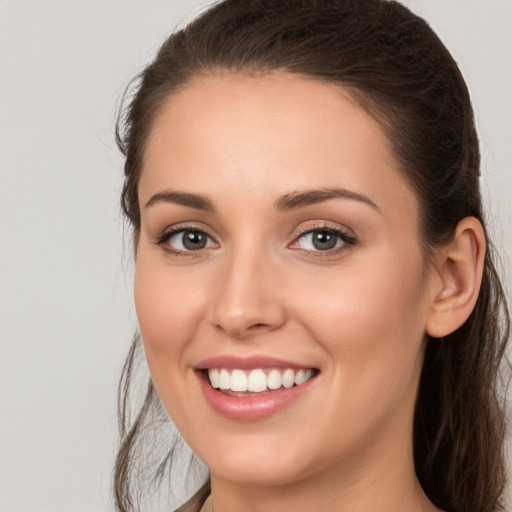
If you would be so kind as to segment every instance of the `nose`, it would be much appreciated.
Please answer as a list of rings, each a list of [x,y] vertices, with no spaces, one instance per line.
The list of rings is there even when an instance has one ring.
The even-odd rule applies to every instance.
[[[278,268],[259,254],[235,254],[229,260],[224,262],[224,266],[220,273],[215,294],[210,303],[210,321],[215,329],[223,332],[233,338],[244,340],[261,334],[279,329],[286,321],[286,312],[283,297],[283,291],[279,277],[280,273]]]

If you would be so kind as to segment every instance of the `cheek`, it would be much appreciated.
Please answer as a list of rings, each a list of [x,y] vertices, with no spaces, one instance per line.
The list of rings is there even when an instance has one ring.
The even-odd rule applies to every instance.
[[[343,389],[368,386],[366,391],[378,391],[384,380],[388,386],[394,381],[399,385],[407,385],[420,354],[424,337],[427,311],[424,290],[424,276],[421,254],[409,253],[410,257],[401,259],[395,254],[381,254],[367,265],[348,266],[341,270],[336,269],[322,288],[305,285],[309,290],[302,305],[302,314],[296,315],[305,319],[309,329],[330,356],[337,379],[343,380]]]
[[[420,265],[413,268],[404,263],[398,272],[393,266],[375,265],[363,273],[356,270],[336,273],[323,289],[315,293],[309,293],[303,305],[303,318],[307,318],[309,331],[323,348],[329,359],[324,374],[329,385],[324,398],[326,404],[332,404],[317,415],[326,423],[333,422],[343,426],[345,448],[361,446],[374,436],[379,436],[386,425],[406,431],[412,417],[423,357],[424,319],[425,302],[420,288],[423,280]],[[330,431],[332,446],[337,446],[340,428]]]
[[[204,298],[204,292],[189,272],[167,272],[158,265],[150,261],[145,261],[144,255],[139,254],[136,266],[134,289],[135,305],[139,324],[150,369],[157,371],[159,366],[167,364],[179,364],[181,355],[188,341],[193,338],[196,327],[200,320]]]
[[[176,271],[149,258],[139,252],[137,259],[134,287],[135,305],[146,358],[152,380],[162,403],[178,429],[182,432],[189,432],[190,425],[194,425],[193,417],[194,413],[186,406],[196,401],[201,397],[190,396],[191,389],[196,389],[190,384],[195,375],[187,365],[187,351],[191,344],[203,316],[204,290],[191,275],[191,271],[182,269]]]

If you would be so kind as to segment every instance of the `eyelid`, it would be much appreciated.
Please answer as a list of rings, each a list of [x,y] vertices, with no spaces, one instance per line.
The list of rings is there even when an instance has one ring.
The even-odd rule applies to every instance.
[[[343,226],[343,227],[338,224],[335,225],[325,221],[323,221],[318,223],[305,225],[295,234],[292,242],[288,246],[288,247],[298,251],[302,251],[308,253],[314,253],[315,256],[330,255],[347,249],[348,247],[356,245],[359,241],[352,230],[350,228]],[[343,243],[341,247],[337,247],[325,250],[311,250],[299,248],[291,248],[293,244],[297,243],[300,238],[317,231],[329,231],[339,236]]]
[[[309,232],[321,230],[336,231],[341,233],[347,236],[355,239],[356,237],[354,231],[347,226],[342,225],[331,221],[322,220],[320,221],[312,221],[306,222],[301,224],[300,228],[296,230],[293,236],[297,238],[302,235]]]
[[[166,228],[158,233],[154,238],[153,242],[157,245],[162,247],[166,251],[176,255],[192,256],[209,249],[216,248],[211,246],[196,250],[182,250],[174,248],[166,243],[172,237],[182,232],[189,231],[195,231],[203,233],[218,247],[219,243],[216,238],[207,227],[200,223],[193,223],[187,222],[166,227]]]
[[[316,256],[323,256],[332,255],[345,250],[352,246],[356,245],[359,241],[352,230],[348,227],[326,221],[307,223],[300,228],[293,236],[292,242],[286,246],[289,248],[306,253],[312,253]],[[185,222],[169,226],[164,229],[155,236],[153,241],[156,245],[161,246],[166,251],[176,255],[192,256],[220,246],[216,236],[212,234],[211,230],[206,226],[199,222]],[[292,247],[300,238],[310,233],[323,230],[328,231],[333,233],[341,239],[342,243],[341,247],[335,247],[331,249],[321,250],[320,249],[314,250]],[[173,236],[183,231],[197,231],[203,233],[212,241],[215,246],[211,246],[195,250],[181,250],[172,247],[165,243]]]

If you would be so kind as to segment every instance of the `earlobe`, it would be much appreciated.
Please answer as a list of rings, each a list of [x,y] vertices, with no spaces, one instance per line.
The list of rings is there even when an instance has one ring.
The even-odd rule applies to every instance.
[[[458,223],[453,239],[440,251],[436,259],[435,272],[437,277],[436,286],[432,290],[429,315],[427,321],[426,330],[427,334],[435,338],[443,337],[453,332],[465,322],[473,310],[479,294],[483,270],[486,244],[484,231],[480,222],[475,217],[466,217]]]

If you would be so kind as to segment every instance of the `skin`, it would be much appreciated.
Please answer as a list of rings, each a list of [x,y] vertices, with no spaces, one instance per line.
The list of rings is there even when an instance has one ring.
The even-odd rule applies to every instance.
[[[423,493],[414,473],[412,449],[412,421],[427,332],[439,326],[437,304],[451,296],[468,287],[451,266],[440,264],[438,272],[427,268],[420,241],[417,197],[402,178],[388,141],[377,123],[338,87],[281,72],[257,77],[230,74],[201,77],[167,99],[150,132],[139,189],[141,227],[137,250],[135,285],[136,308],[150,371],[160,399],[187,443],[211,471],[212,495],[203,510],[260,512],[333,510],[342,512],[379,511],[409,512],[438,510]],[[287,408],[266,419],[250,422],[228,419],[215,413],[202,395],[195,368],[203,359],[226,354],[238,356],[263,355],[288,360],[321,370],[305,394]],[[276,210],[275,203],[282,197],[305,190],[337,188],[363,195],[374,204],[342,196],[284,210]],[[202,250],[174,253],[179,236],[158,245],[162,232],[186,227],[204,230],[212,241]],[[320,251],[305,242],[304,230],[339,229],[357,240],[355,244],[341,242],[335,250]],[[207,196],[215,212],[158,199],[145,206],[154,195],[171,190]],[[460,230],[460,254],[478,254],[471,227]]]

